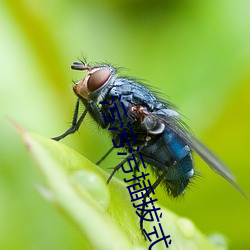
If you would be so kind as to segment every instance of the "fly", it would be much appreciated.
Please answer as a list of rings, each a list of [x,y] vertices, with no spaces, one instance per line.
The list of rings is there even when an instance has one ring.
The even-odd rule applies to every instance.
[[[130,123],[136,138],[136,143],[132,143],[133,148],[140,146],[139,152],[142,156],[144,161],[150,166],[158,178],[153,185],[154,190],[161,182],[165,187],[167,192],[171,197],[176,197],[184,193],[195,173],[192,152],[196,152],[211,168],[229,182],[240,192],[246,197],[244,193],[236,183],[236,179],[232,173],[220,159],[202,143],[191,134],[182,120],[174,105],[168,101],[158,98],[156,94],[145,85],[131,78],[125,77],[119,77],[115,68],[107,64],[91,66],[84,62],[74,62],[71,67],[74,70],[78,70],[87,71],[86,76],[74,85],[73,90],[78,98],[76,104],[71,127],[63,134],[52,139],[58,141],[78,130],[87,113],[89,113],[96,123],[103,129],[107,129],[110,127],[120,127],[121,123],[115,112],[111,113],[107,105],[98,104],[104,102],[111,104],[116,103],[119,111],[125,109],[128,116],[122,115],[123,123]],[[115,142],[118,141],[121,130],[109,130]],[[119,168],[124,161],[115,167],[108,180],[108,183]],[[78,118],[80,101],[85,107],[84,111]],[[114,121],[108,122],[104,119],[104,115],[109,118],[115,116]],[[131,134],[129,128],[125,128],[129,138]],[[129,147],[125,145],[125,149],[129,151]],[[102,159],[106,157],[111,151],[111,149]]]

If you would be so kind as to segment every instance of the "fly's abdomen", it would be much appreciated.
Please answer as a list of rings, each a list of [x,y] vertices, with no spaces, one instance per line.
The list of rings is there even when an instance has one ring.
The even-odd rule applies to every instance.
[[[174,164],[170,165],[170,166],[166,175],[166,177],[163,182],[167,190],[167,191],[171,196],[176,197],[184,193],[185,190],[190,182],[190,178],[192,177],[194,173],[193,166],[192,158],[191,154],[188,154],[182,159],[178,162],[174,162]]]
[[[194,173],[193,166],[193,162],[190,147],[173,132],[171,131],[165,130],[164,135],[165,139],[168,143],[168,151],[170,155],[170,161],[167,163],[168,169],[166,176],[165,183],[168,192],[175,197],[183,193],[190,181],[190,179]]]
[[[190,179],[194,174],[192,157],[190,147],[182,140],[171,130],[165,129],[163,133],[155,138],[151,145],[149,145],[143,150],[143,154],[145,154],[146,162],[152,165],[155,173],[159,176],[165,173],[165,178],[164,176],[163,182],[166,188],[167,192],[171,195],[175,197],[181,194],[183,194],[190,181]]]

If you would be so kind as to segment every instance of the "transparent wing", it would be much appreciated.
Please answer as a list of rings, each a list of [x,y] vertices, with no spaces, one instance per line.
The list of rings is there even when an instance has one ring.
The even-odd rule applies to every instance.
[[[155,119],[162,123],[173,131],[183,140],[189,145],[191,149],[197,153],[211,168],[213,170],[220,175],[230,183],[243,195],[247,198],[248,198],[246,194],[243,191],[236,183],[236,178],[226,165],[209,149],[201,142],[191,134],[182,122],[179,117],[175,116],[167,115],[162,114],[165,113],[161,111],[158,115],[157,112],[153,114],[151,112],[150,116],[152,115]]]

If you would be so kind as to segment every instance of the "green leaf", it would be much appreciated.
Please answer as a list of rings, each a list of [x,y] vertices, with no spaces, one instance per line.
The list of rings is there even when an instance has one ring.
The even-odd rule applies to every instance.
[[[44,177],[45,188],[43,184],[38,186],[39,190],[47,200],[53,204],[81,233],[84,239],[84,244],[83,249],[105,249],[109,250],[126,249],[148,249],[150,242],[144,240],[139,227],[139,219],[131,202],[129,194],[124,183],[114,178],[108,186],[106,184],[108,174],[74,150],[56,141],[23,131],[19,128],[25,143],[30,153],[35,160]],[[189,219],[179,217],[161,206],[162,217],[160,220],[165,234],[171,236],[171,249],[226,249],[225,243],[217,245],[213,244],[206,236],[201,233]],[[145,222],[145,229],[148,233],[153,231],[153,224],[157,227],[157,223],[153,222]],[[166,249],[164,242],[162,241],[154,245],[153,249]],[[155,207],[160,207],[157,203]]]

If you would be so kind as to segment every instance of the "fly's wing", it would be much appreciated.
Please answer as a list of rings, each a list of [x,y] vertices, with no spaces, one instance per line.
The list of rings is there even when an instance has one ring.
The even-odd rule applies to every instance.
[[[247,198],[248,198],[241,188],[237,185],[235,176],[233,174],[225,164],[209,149],[201,142],[196,138],[190,134],[186,134],[185,136],[181,136],[194,151],[210,166],[213,170],[224,178],[236,188],[241,194]]]
[[[224,178],[236,188],[241,194],[247,198],[248,198],[244,192],[242,190],[236,183],[236,179],[234,175],[222,161],[209,149],[201,142],[191,134],[185,126],[177,115],[168,115],[170,114],[168,110],[163,115],[164,111],[160,111],[159,113],[155,112],[150,114],[155,117],[153,118],[155,119],[162,123],[173,131],[183,140],[210,166],[213,170]]]

